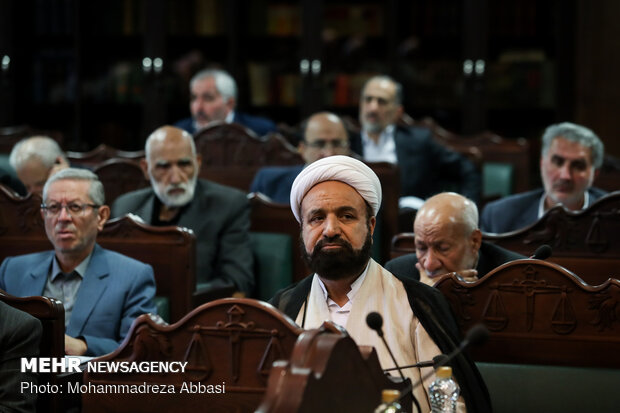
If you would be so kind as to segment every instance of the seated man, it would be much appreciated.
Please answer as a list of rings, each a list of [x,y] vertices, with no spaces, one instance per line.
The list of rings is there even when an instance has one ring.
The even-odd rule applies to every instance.
[[[349,155],[348,135],[341,119],[334,114],[327,112],[321,112],[311,116],[303,125],[303,139],[298,146],[298,150],[307,165],[319,159],[334,155]],[[285,204],[289,202],[291,188],[294,180],[306,165],[264,167],[258,171],[251,185],[250,192],[259,192],[266,195],[275,202]]]
[[[32,193],[41,196],[43,188],[48,177],[61,169],[69,167],[69,164],[65,155],[56,141],[51,138],[43,136],[34,136],[20,141],[13,147],[9,159],[10,164],[16,172],[17,176],[24,185],[28,193]]]
[[[438,291],[414,280],[394,276],[370,258],[373,233],[382,196],[381,184],[375,173],[361,161],[345,156],[333,156],[316,161],[304,169],[294,181],[290,201],[293,213],[301,227],[301,249],[313,275],[279,292],[270,302],[306,329],[318,328],[325,320],[331,320],[344,327],[357,344],[375,346],[382,368],[393,367],[393,362],[377,334],[367,326],[365,320],[368,313],[375,311],[382,313],[386,328],[385,337],[400,366],[431,359],[438,354],[451,352],[459,341],[459,331],[448,304]],[[463,353],[452,364],[469,412],[485,412],[491,410],[488,393],[474,363]],[[435,377],[431,377],[416,389],[414,393],[425,413],[429,411],[428,387]],[[418,368],[409,368],[403,372],[416,384],[423,374]],[[463,404],[459,400],[459,411],[463,410]]]
[[[478,228],[478,210],[474,202],[456,193],[441,193],[428,199],[418,211],[414,223],[416,253],[402,256],[386,262],[386,269],[396,275],[417,280],[432,286],[439,277],[450,272],[457,272],[464,280],[473,281],[482,277],[495,268],[507,262],[525,257],[487,242],[483,242],[481,232]]]
[[[144,313],[155,312],[153,301],[155,290],[153,271],[150,266],[120,254],[102,248],[96,244],[97,233],[101,231],[110,214],[109,206],[104,205],[104,188],[96,175],[88,170],[68,168],[53,174],[44,185],[41,210],[45,223],[46,233],[55,250],[6,258],[0,267],[0,288],[13,295],[20,296],[41,295],[56,298],[64,303],[66,328],[65,343],[66,354],[73,355],[99,356],[115,350],[124,338],[135,318]]]
[[[194,75],[190,82],[190,111],[192,116],[178,122],[174,125],[192,134],[196,133],[214,121],[220,121],[228,123],[238,123],[254,131],[257,135],[262,136],[268,133],[277,131],[276,125],[268,119],[243,113],[236,110],[237,96],[237,86],[235,80],[226,71],[214,69],[205,69]]]
[[[375,162],[389,162],[398,164],[401,172],[401,197],[413,197],[424,199],[446,189],[445,186],[455,187],[454,190],[475,201],[479,199],[481,191],[481,175],[474,165],[466,158],[436,142],[433,138],[430,130],[422,127],[407,127],[396,124],[403,112],[402,102],[403,98],[402,86],[389,76],[375,76],[368,80],[363,88],[360,99],[359,118],[362,129],[361,133],[351,137],[351,150],[363,156],[364,161]]]
[[[544,189],[538,189],[520,194],[515,194],[487,204],[481,214],[481,229],[486,232],[497,233],[511,232],[534,223],[550,208],[560,204],[571,211],[578,211],[586,208],[607,192],[591,187],[594,179],[603,163],[604,146],[600,139],[589,129],[579,125],[567,122],[549,126],[543,135],[540,163],[540,171]]]
[[[0,394],[0,412],[36,412],[37,393],[21,391],[21,382],[37,384],[37,374],[30,372],[21,372],[21,357],[28,358],[36,357],[39,353],[39,349],[42,332],[41,322],[37,319],[28,314],[0,301],[0,352]]]
[[[196,260],[197,282],[205,288],[215,288],[233,286],[248,295],[252,294],[255,283],[253,272],[253,258],[249,236],[249,217],[250,207],[245,194],[238,190],[198,178],[202,157],[197,154],[193,138],[190,134],[176,127],[165,126],[156,130],[148,137],[145,147],[145,159],[141,161],[144,173],[150,177],[151,187],[131,192],[116,199],[112,208],[112,216],[118,217],[128,213],[136,214],[149,224],[157,226],[174,225],[193,229],[197,241]]]

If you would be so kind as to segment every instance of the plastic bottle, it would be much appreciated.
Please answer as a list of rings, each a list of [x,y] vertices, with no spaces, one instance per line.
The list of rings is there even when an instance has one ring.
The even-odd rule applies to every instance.
[[[460,390],[458,386],[452,377],[452,367],[443,366],[438,368],[436,372],[436,379],[430,386],[430,395],[431,413],[456,413],[456,403],[459,396]]]
[[[399,390],[387,389],[382,390],[382,403],[375,409],[374,413],[399,413],[404,412],[399,402],[400,394]]]

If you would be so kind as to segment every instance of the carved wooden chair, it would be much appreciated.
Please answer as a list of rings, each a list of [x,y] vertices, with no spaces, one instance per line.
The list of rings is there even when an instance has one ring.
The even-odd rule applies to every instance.
[[[92,392],[83,394],[82,412],[86,413],[115,411],[120,412],[185,411],[244,412],[254,412],[264,395],[273,361],[289,358],[296,340],[302,330],[287,317],[270,305],[256,300],[231,298],[218,300],[196,308],[178,322],[172,325],[158,324],[147,315],[140,316],[134,323],[124,342],[115,352],[97,359],[97,361],[179,361],[188,363],[184,373],[163,374],[129,373],[119,374],[84,372],[84,384],[98,385],[113,384],[157,384],[174,387],[176,394],[99,394]],[[217,389],[213,386],[225,386],[225,393],[210,393],[204,389],[201,393],[181,392],[192,385],[196,388]]]
[[[103,184],[105,191],[106,204],[111,205],[119,196],[132,191],[150,186],[149,180],[145,177],[138,161],[133,159],[119,158],[112,158],[95,165],[92,172],[96,173]]]
[[[554,263],[530,259],[523,259],[504,264],[474,283],[464,282],[452,275],[443,276],[435,285],[449,301],[462,331],[466,331],[476,323],[484,323],[490,331],[490,338],[486,344],[470,350],[475,360],[484,362],[620,368],[620,359],[614,356],[620,347],[620,280],[611,279],[598,286],[589,285],[576,275]]]
[[[101,144],[90,151],[84,152],[77,152],[67,151],[66,154],[71,165],[79,166],[94,167],[94,166],[110,159],[116,158],[127,159],[138,161],[143,158],[144,158],[145,154],[143,150],[135,151],[125,151],[114,148],[105,144]]]
[[[13,126],[0,127],[0,153],[4,153],[6,154],[10,153],[14,145],[21,140],[30,136],[41,135],[50,137],[58,142],[62,146],[64,138],[63,134],[59,131],[35,129],[28,125],[17,125]]]
[[[569,211],[560,206],[550,209],[535,223],[523,229],[503,234],[484,234],[483,240],[493,242],[507,249],[529,256],[541,245],[548,244],[552,249],[552,255],[548,260],[559,264],[574,272],[591,285],[597,285],[611,277],[620,278],[620,190],[600,199],[585,210],[580,212]]]
[[[278,134],[270,134],[260,138],[247,128],[237,124],[215,123],[194,134],[197,152],[202,155],[202,167],[200,173],[200,177],[243,190],[248,191],[254,176],[260,167],[278,165],[297,165],[305,163],[295,148],[287,142],[285,138]]]
[[[41,296],[23,297],[17,297],[0,290],[0,300],[11,306],[27,313],[40,320],[42,325],[42,335],[40,345],[39,357],[46,357],[63,358],[65,354],[64,344],[65,322],[65,313],[64,308],[61,302],[55,299]],[[63,400],[62,395],[49,393],[50,394],[39,394],[37,401],[37,411],[56,412],[60,412],[64,411],[65,402]],[[44,384],[48,383],[52,385],[59,383],[59,379],[55,374],[47,373],[41,373],[39,377],[39,384]]]

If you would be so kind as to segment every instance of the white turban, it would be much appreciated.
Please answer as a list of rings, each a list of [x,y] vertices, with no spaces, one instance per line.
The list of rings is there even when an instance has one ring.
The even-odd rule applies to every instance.
[[[303,199],[309,190],[316,185],[322,182],[329,181],[339,181],[347,184],[354,188],[371,207],[375,216],[376,216],[381,204],[382,196],[382,191],[380,182],[377,176],[372,169],[362,162],[354,158],[347,156],[337,155],[320,159],[310,164],[302,170],[293,183],[290,196],[290,203],[292,211],[297,221],[301,223],[301,204]]]

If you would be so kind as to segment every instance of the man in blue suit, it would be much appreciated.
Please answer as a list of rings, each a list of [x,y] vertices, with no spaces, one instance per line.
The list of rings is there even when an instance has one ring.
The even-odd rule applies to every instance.
[[[265,194],[275,202],[288,204],[293,181],[305,166],[319,159],[334,155],[349,155],[350,151],[347,132],[341,119],[335,114],[328,112],[320,112],[313,115],[302,125],[303,137],[298,146],[298,150],[306,165],[263,167],[256,174],[250,188],[250,192],[259,192]]]
[[[568,122],[548,126],[543,135],[540,163],[540,170],[544,188],[509,196],[487,204],[483,210],[481,218],[481,229],[486,232],[503,233],[518,230],[536,222],[550,208],[557,205],[562,205],[567,209],[574,211],[585,209],[595,201],[607,193],[603,190],[591,187],[592,183],[603,163],[604,146],[600,139],[588,128]]]
[[[190,133],[194,134],[214,121],[220,121],[228,123],[238,123],[253,131],[260,136],[277,130],[276,126],[271,120],[236,111],[237,95],[237,86],[235,80],[226,71],[214,69],[205,69],[194,75],[190,82],[190,107],[191,117],[181,120],[174,125]]]
[[[435,194],[449,189],[459,193],[475,201],[479,200],[481,189],[481,174],[468,159],[436,142],[428,128],[418,127],[408,127],[397,124],[403,112],[402,102],[403,98],[402,86],[389,76],[380,75],[370,78],[363,87],[360,99],[359,118],[362,129],[361,133],[351,137],[351,149],[362,156],[366,162],[387,162],[398,164],[401,174],[401,197],[410,196],[425,199]]]
[[[69,355],[99,356],[115,350],[124,338],[135,318],[143,313],[156,312],[153,303],[155,284],[152,267],[117,253],[103,249],[96,244],[97,233],[101,231],[110,214],[110,209],[105,204],[103,185],[93,173],[88,170],[69,168],[56,173],[48,179],[43,190],[44,203],[41,207],[46,233],[55,250],[6,258],[0,267],[0,288],[13,295],[20,296],[45,295],[61,300],[65,309],[65,352]]]

